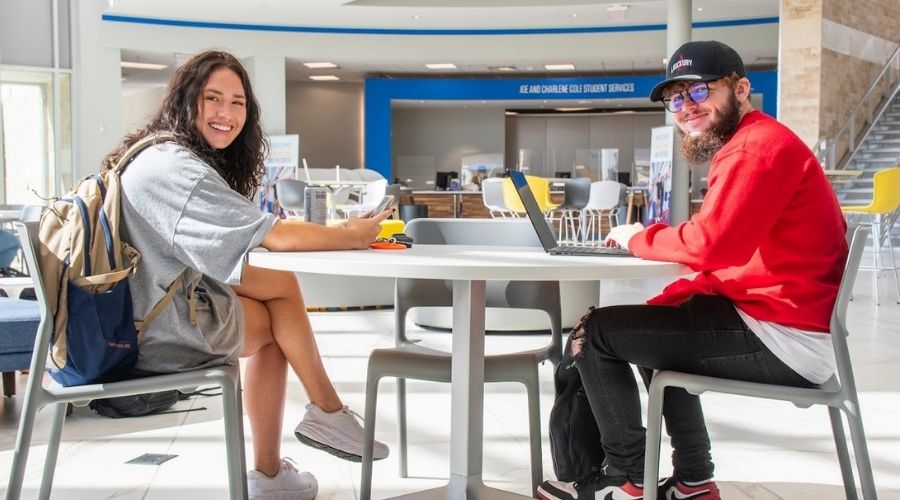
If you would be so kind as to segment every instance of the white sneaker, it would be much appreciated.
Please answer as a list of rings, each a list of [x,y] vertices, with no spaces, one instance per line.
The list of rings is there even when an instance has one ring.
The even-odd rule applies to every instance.
[[[249,500],[312,500],[316,497],[318,490],[317,479],[309,472],[299,472],[294,461],[289,458],[282,458],[281,466],[276,476],[270,477],[256,470],[249,471],[247,476],[248,482]]]
[[[295,429],[295,435],[303,444],[325,451],[343,459],[355,462],[361,462],[363,452],[364,430],[357,419],[362,420],[359,416],[345,405],[339,410],[331,413],[327,413],[315,404],[310,403],[306,407],[306,413]],[[374,440],[373,459],[378,460],[386,458],[390,452],[386,444]]]

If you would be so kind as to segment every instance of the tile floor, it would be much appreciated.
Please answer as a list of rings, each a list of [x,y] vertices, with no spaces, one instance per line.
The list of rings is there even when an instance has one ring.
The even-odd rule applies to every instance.
[[[101,418],[85,408],[78,408],[66,423],[52,495],[53,499],[222,499],[228,497],[219,402],[200,398],[181,402],[177,408],[209,407],[201,411],[119,420]],[[844,498],[825,408],[799,410],[790,404],[707,394],[704,406],[713,442],[718,479],[725,499],[796,499],[824,500]],[[900,499],[900,361],[900,305],[895,304],[893,281],[883,280],[881,307],[874,307],[870,272],[862,272],[856,288],[856,300],[850,304],[851,345],[870,450],[880,499]],[[449,385],[410,381],[408,402],[410,429],[410,478],[398,478],[396,452],[374,466],[373,498],[382,498],[441,485],[448,472]],[[345,401],[362,413],[366,357],[371,348],[392,345],[392,310],[355,313],[313,313],[312,318],[327,367]],[[484,479],[489,485],[524,494],[530,493],[525,391],[517,384],[498,383],[485,386]],[[321,500],[358,498],[359,466],[301,445],[291,434],[307,400],[298,383],[289,387],[282,452],[319,477]],[[22,398],[16,397],[0,401],[0,493],[5,492]],[[604,304],[637,302],[654,294],[666,281],[606,282],[601,295]],[[395,448],[397,444],[394,383],[388,379],[381,385],[376,436]],[[23,498],[36,498],[49,418],[46,412],[39,415]],[[488,338],[488,352],[543,343],[542,336],[493,335]],[[546,363],[542,368],[542,421],[546,424],[553,398],[551,366]],[[176,458],[158,466],[125,464],[142,453],[176,454]],[[449,346],[449,334],[410,328],[410,332],[435,345]],[[546,478],[552,476],[552,465],[545,433],[543,463]],[[19,376],[20,391],[24,390],[26,376]]]

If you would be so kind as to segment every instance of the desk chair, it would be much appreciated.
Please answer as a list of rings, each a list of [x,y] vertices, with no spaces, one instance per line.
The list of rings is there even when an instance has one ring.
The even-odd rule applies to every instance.
[[[898,275],[891,235],[891,230],[900,212],[900,166],[875,172],[873,179],[873,196],[871,202],[864,206],[841,206],[842,211],[846,214],[862,215],[868,218],[873,226],[873,267],[864,266],[859,268],[865,270],[873,270],[874,295],[876,305],[880,304],[878,289],[878,273],[883,270],[893,271],[898,295],[898,303],[900,303],[900,279]],[[881,251],[886,240],[890,254],[890,264],[886,266],[882,259]]]
[[[43,407],[52,406],[52,421],[40,489],[39,498],[45,500],[50,496],[67,403],[83,405],[94,399],[116,397],[172,389],[186,389],[202,385],[214,385],[222,388],[223,411],[230,500],[247,499],[247,490],[240,383],[238,366],[221,366],[205,369],[161,375],[110,383],[67,387],[62,387],[55,383],[43,386],[45,363],[50,343],[53,319],[48,310],[48,302],[35,252],[39,244],[37,223],[16,223],[28,267],[32,271],[40,312],[40,321],[31,359],[30,374],[19,425],[6,499],[17,500],[20,496],[37,413]]]
[[[366,384],[365,429],[360,498],[370,498],[371,488],[373,447],[378,384],[383,377],[398,377],[398,406],[400,477],[407,477],[406,403],[405,378],[441,382],[451,382],[451,357],[449,353],[421,346],[406,337],[406,315],[411,308],[452,306],[452,284],[441,280],[397,279],[395,291],[395,321],[396,347],[375,350],[370,354]],[[537,365],[548,360],[558,365],[562,352],[562,333],[559,282],[543,282],[531,281],[501,282],[493,281],[486,285],[486,307],[537,309],[546,312],[550,319],[551,341],[544,347],[527,351],[485,356],[484,371],[485,382],[512,381],[524,383],[528,394],[528,404],[532,485],[535,489],[542,480],[541,435]],[[540,246],[530,222],[523,220],[483,219],[414,219],[407,225],[406,232],[418,244],[470,244]]]
[[[605,214],[608,218],[610,228],[615,226],[620,204],[625,192],[625,185],[608,179],[591,183],[588,201],[581,211],[582,240],[587,243],[589,237],[593,237],[593,241],[598,242],[602,240],[602,227],[600,216]]]
[[[281,179],[276,182],[274,192],[275,198],[279,206],[293,216],[298,217],[304,213],[304,200],[305,190],[308,184],[304,181],[291,179]]]
[[[649,389],[644,485],[656,485],[658,476],[662,410],[666,387],[681,387],[693,394],[699,395],[707,391],[769,399],[788,401],[801,408],[807,408],[813,405],[827,405],[845,489],[846,498],[856,500],[857,496],[841,415],[842,411],[847,417],[864,499],[875,500],[876,494],[853,372],[846,338],[849,334],[846,322],[846,311],[866,240],[871,229],[869,225],[860,225],[853,236],[848,258],[830,321],[831,336],[837,361],[837,374],[817,388],[799,388],[741,381],[664,370],[654,373]],[[656,500],[657,492],[655,488],[645,488],[644,500]]]

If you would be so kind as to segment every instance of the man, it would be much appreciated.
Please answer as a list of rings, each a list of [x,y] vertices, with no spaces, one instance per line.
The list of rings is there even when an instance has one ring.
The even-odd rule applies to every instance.
[[[665,369],[752,381],[806,387],[824,382],[833,373],[835,362],[828,333],[830,316],[846,260],[845,223],[832,190],[811,151],[789,129],[751,107],[749,83],[741,60],[734,50],[719,42],[706,41],[683,44],[670,58],[666,78],[651,91],[651,101],[662,101],[684,134],[681,151],[690,163],[710,161],[709,186],[701,211],[688,221],[671,228],[664,224],[619,226],[610,231],[609,240],[642,258],[683,263],[699,273],[694,278],[677,280],[645,305],[605,307],[589,311],[570,336],[564,357],[578,370],[598,426],[607,459],[602,470],[579,483],[546,481],[537,489],[542,499],[642,499],[645,436],[637,387],[629,363],[639,366],[646,381],[654,369]],[[698,397],[679,389],[668,389],[663,410],[673,447],[674,474],[659,487],[662,498],[717,500],[721,497],[714,481],[709,439]]]

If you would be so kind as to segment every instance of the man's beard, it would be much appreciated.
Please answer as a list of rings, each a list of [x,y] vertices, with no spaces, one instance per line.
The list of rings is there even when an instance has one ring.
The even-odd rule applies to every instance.
[[[740,111],[740,105],[732,89],[720,120],[707,130],[697,135],[684,135],[681,145],[681,152],[687,162],[693,164],[701,164],[709,161],[716,152],[720,150],[731,137],[739,124],[741,116]]]

